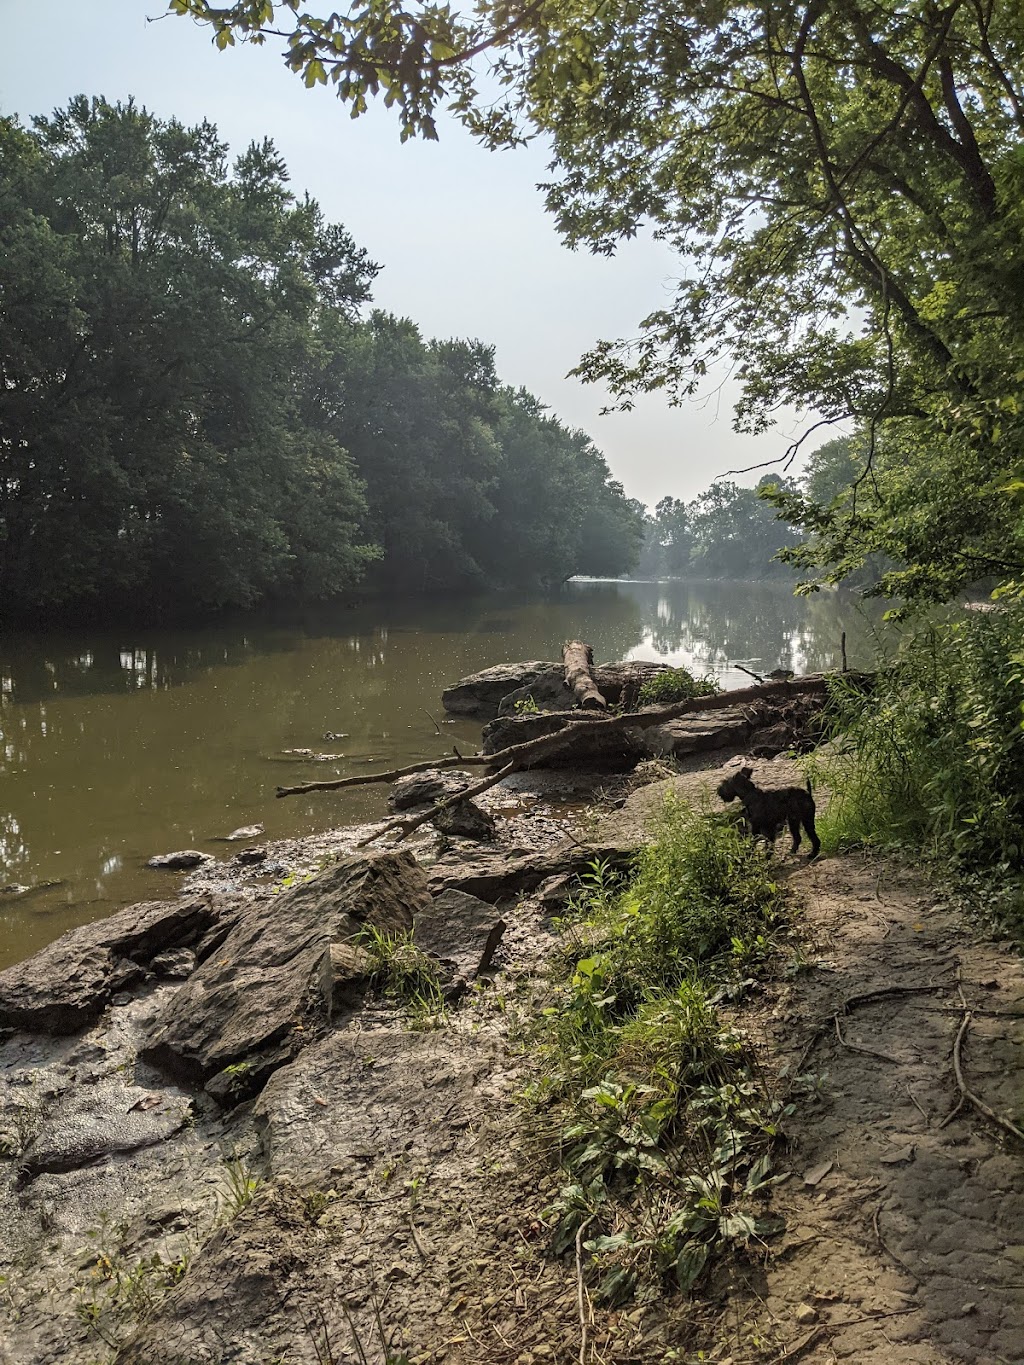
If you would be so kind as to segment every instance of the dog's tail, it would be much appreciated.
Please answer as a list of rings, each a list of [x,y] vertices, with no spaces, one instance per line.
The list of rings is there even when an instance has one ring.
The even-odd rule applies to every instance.
[[[812,785],[809,777],[806,782],[806,788],[808,795],[813,798],[813,794]]]

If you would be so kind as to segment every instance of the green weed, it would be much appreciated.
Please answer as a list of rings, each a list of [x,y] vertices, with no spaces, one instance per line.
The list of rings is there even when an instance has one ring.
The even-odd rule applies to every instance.
[[[411,931],[397,935],[389,935],[372,926],[366,926],[361,943],[371,959],[371,985],[377,993],[402,1005],[413,1028],[438,1027],[446,1019],[446,1004],[441,980],[436,964],[414,944]]]
[[[638,694],[638,706],[666,705],[703,696],[716,694],[721,690],[717,681],[710,674],[697,678],[685,668],[664,670],[654,675],[643,684]]]
[[[770,1223],[737,1205],[737,1196],[752,1197],[770,1183],[771,1149],[783,1112],[744,1041],[723,1022],[708,996],[773,957],[786,908],[767,853],[726,824],[672,800],[666,804],[653,841],[643,850],[626,882],[615,882],[604,867],[595,867],[568,923],[556,1003],[542,1016],[537,1039],[543,1072],[529,1093],[566,1178],[548,1213],[554,1251],[567,1251],[579,1238],[599,1279],[595,1294],[606,1303],[622,1302],[644,1276],[671,1277],[684,1291],[693,1288],[717,1247],[768,1234]]]

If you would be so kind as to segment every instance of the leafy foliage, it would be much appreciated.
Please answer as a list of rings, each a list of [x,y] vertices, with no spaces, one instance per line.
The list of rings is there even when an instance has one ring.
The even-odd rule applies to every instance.
[[[545,1013],[540,1039],[544,1076],[533,1097],[546,1108],[567,1180],[549,1211],[555,1252],[569,1249],[577,1237],[602,1272],[596,1295],[605,1302],[621,1302],[644,1275],[669,1276],[686,1292],[696,1284],[713,1252],[723,1244],[769,1233],[772,1224],[735,1202],[764,1188],[771,1169],[771,1145],[783,1109],[769,1094],[743,1041],[723,1024],[710,1000],[715,983],[736,980],[735,946],[744,937],[768,940],[785,911],[765,853],[724,825],[675,802],[667,805],[658,831],[626,886],[615,887],[601,866],[587,882],[586,920],[573,926],[566,953],[571,966],[556,1005]]]
[[[721,690],[716,679],[710,675],[697,679],[685,668],[666,669],[654,675],[645,682],[638,695],[639,705],[665,705],[701,696],[712,695]]]
[[[858,570],[875,553],[892,560],[878,588],[923,601],[940,600],[982,577],[1016,585],[1024,576],[1021,451],[1024,440],[1024,154],[1024,61],[1019,7],[1010,0],[936,5],[927,0],[787,0],[767,6],[744,0],[610,0],[597,8],[568,0],[512,8],[492,1],[462,13],[446,5],[375,2],[319,17],[290,4],[288,62],[307,82],[330,81],[357,114],[377,91],[400,111],[402,134],[436,135],[433,112],[446,105],[489,145],[509,145],[538,131],[551,139],[553,158],[547,201],[567,242],[609,253],[646,223],[678,253],[680,279],[673,298],[647,315],[632,341],[601,341],[576,371],[587,379],[603,378],[627,408],[639,391],[662,391],[674,402],[695,391],[714,362],[729,356],[744,386],[736,421],[743,430],[763,431],[786,403],[818,413],[818,424],[851,423],[864,437],[864,454],[850,499],[828,507],[783,489],[777,506],[812,535],[798,562],[814,581]],[[251,0],[215,7],[206,0],[173,0],[172,9],[212,24],[218,43],[262,39],[275,6]],[[478,58],[492,77],[483,94]]]
[[[162,121],[139,106],[79,97],[27,131],[12,119],[0,120],[0,454],[0,600],[4,614],[145,607],[147,611],[250,605],[267,596],[324,597],[346,592],[384,555],[377,583],[412,590],[486,583],[558,582],[578,571],[616,572],[629,566],[640,542],[639,520],[586,435],[565,429],[529,395],[499,385],[490,349],[474,342],[424,343],[412,323],[379,313],[361,317],[378,267],[312,200],[292,194],[283,162],[270,141],[254,143],[230,164],[214,126]]]
[[[1005,610],[970,615],[968,620],[919,628],[907,642],[900,657],[870,694],[844,689],[838,681],[833,699],[836,747],[819,751],[812,762],[819,780],[831,789],[831,801],[822,821],[825,840],[834,847],[854,844],[903,845],[952,862],[961,868],[991,866],[1017,872],[1024,870],[1024,622],[1019,605]]]

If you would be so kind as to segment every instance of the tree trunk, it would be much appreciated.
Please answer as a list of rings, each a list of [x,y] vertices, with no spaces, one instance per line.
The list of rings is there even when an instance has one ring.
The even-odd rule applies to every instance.
[[[570,641],[563,645],[562,654],[565,670],[565,685],[572,690],[580,707],[587,710],[606,710],[607,704],[596,684],[593,675],[593,651],[591,646],[581,641]]]

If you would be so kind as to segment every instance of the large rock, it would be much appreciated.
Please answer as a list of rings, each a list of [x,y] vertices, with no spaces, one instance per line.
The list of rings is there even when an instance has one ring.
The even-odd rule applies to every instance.
[[[589,712],[575,711],[498,717],[483,727],[481,753],[493,754],[512,746],[555,734],[570,724],[579,723],[580,732],[564,751],[539,758],[536,766],[549,768],[595,764],[607,771],[630,771],[645,753],[637,731],[611,729],[602,723],[602,717]]]
[[[529,661],[497,665],[462,679],[442,692],[442,704],[449,713],[485,718],[515,713],[515,703],[530,698],[540,710],[566,711],[574,704],[573,694],[564,686],[564,666],[561,662]],[[609,705],[618,705],[626,690],[635,691],[648,678],[665,669],[667,664],[629,661],[595,666],[594,680]]]
[[[98,1017],[117,993],[142,980],[154,958],[167,950],[199,944],[226,914],[224,905],[206,896],[173,902],[151,902],[134,905],[106,919],[71,930],[26,961],[0,972],[0,1026],[57,1034],[73,1034]]]
[[[722,748],[744,745],[751,731],[750,723],[739,708],[705,712],[683,717],[656,727],[651,727],[643,732],[645,749],[653,756],[682,757],[695,753],[706,752]]]
[[[391,786],[388,798],[389,809],[399,811],[412,808],[418,805],[433,804],[455,795],[469,786],[469,779],[466,773],[456,770],[445,770],[432,769],[419,773],[411,774],[397,779]]]
[[[454,835],[479,841],[492,841],[496,834],[495,822],[492,816],[471,800],[461,800],[438,811],[431,822],[439,832],[448,835]]]
[[[503,698],[514,691],[544,686],[546,690],[563,687],[564,669],[560,663],[539,661],[500,664],[466,677],[442,692],[442,705],[448,713],[474,716],[482,714],[495,715]]]
[[[276,1067],[293,1057],[309,1038],[336,1021],[340,1002],[358,1003],[352,981],[353,962],[331,955],[332,944],[353,944],[368,925],[394,935],[411,929],[414,915],[431,904],[425,876],[410,852],[345,857],[314,879],[278,896],[246,905],[229,935],[164,1006],[151,1026],[142,1051],[147,1060],[189,1080],[205,1082],[217,1097],[237,1099],[257,1091]],[[336,970],[344,972],[344,981],[334,982]]]
[[[609,842],[598,845],[567,843],[555,848],[516,857],[475,850],[461,855],[457,864],[436,863],[430,870],[429,887],[437,895],[448,889],[458,890],[492,904],[513,895],[532,891],[552,877],[581,877],[590,872],[595,861],[602,861],[617,869],[627,868],[634,855],[636,846]]]
[[[452,987],[462,989],[488,968],[507,926],[490,905],[477,897],[449,888],[441,893],[428,908],[417,915],[414,924],[414,942],[419,949],[438,962]]]
[[[179,850],[167,854],[155,855],[147,860],[147,866],[155,869],[172,870],[186,870],[194,868],[205,862],[213,861],[210,855],[197,850]]]

